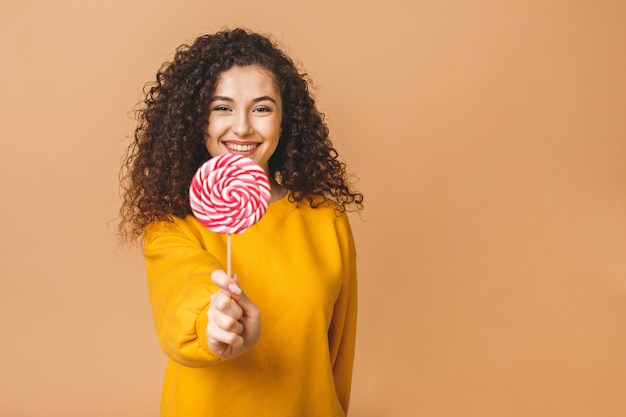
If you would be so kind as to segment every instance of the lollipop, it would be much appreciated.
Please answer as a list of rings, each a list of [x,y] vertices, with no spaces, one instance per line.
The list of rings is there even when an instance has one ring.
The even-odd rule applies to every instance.
[[[240,234],[260,220],[267,210],[270,197],[270,186],[268,178],[262,168],[249,158],[235,154],[225,154],[213,158],[204,163],[197,171],[190,184],[190,206],[196,218],[206,227],[215,232],[228,235],[227,273],[230,277],[231,243],[230,234]]]

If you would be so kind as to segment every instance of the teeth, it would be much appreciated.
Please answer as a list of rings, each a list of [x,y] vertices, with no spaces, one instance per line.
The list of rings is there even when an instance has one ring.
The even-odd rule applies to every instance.
[[[254,150],[257,145],[242,145],[238,144],[228,143],[227,146],[230,149],[239,152],[248,152]]]

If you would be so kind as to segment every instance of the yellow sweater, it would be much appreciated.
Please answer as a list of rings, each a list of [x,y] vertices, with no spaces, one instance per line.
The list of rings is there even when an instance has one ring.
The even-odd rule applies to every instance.
[[[162,395],[161,417],[211,416],[326,417],[344,416],[348,410],[355,342],[357,296],[355,250],[349,223],[346,214],[337,215],[331,204],[314,209],[304,202],[297,206],[285,198],[271,203],[265,217],[241,235],[232,235],[232,270],[237,274],[240,286],[259,308],[261,317],[261,336],[259,342],[243,355],[231,360],[222,360],[209,350],[206,335],[207,315],[210,295],[218,290],[209,277],[215,269],[226,269],[226,236],[210,232],[193,217],[175,218],[173,223],[157,222],[146,229],[144,253],[153,314],[160,345],[169,358]]]

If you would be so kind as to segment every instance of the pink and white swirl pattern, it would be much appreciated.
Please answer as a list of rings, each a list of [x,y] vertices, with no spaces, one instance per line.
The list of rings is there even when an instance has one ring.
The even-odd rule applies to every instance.
[[[259,221],[267,210],[270,198],[270,187],[269,180],[262,168],[249,158],[235,154],[225,154],[213,158],[204,163],[197,171],[190,184],[190,203],[192,211],[197,219],[206,227],[212,231],[224,234],[240,234]]]

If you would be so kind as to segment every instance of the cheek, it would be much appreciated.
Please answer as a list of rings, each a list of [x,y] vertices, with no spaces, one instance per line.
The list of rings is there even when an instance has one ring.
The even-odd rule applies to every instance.
[[[277,141],[280,136],[281,132],[281,125],[279,122],[275,122],[267,127],[267,131],[269,136],[275,137]]]
[[[217,138],[219,136],[215,130],[215,126],[214,125],[211,130],[208,126],[205,132],[204,143],[205,147],[211,156],[214,157],[219,154],[219,146]]]
[[[224,133],[224,126],[217,121],[210,121],[205,130],[205,142],[208,146],[209,143],[216,143]]]
[[[218,126],[218,124],[214,121],[209,121],[205,129],[205,137],[208,138],[214,138],[216,134],[216,130]]]

